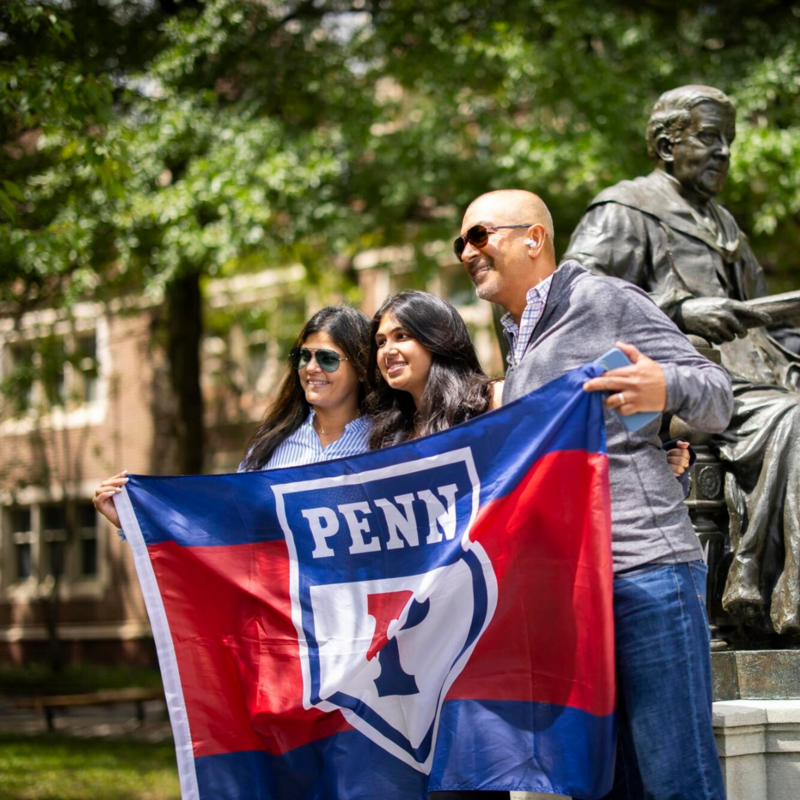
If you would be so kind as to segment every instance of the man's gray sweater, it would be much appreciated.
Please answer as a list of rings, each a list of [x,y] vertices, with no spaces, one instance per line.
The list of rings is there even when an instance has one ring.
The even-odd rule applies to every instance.
[[[734,410],[731,382],[727,372],[700,355],[685,336],[642,290],[623,280],[592,275],[575,261],[566,261],[555,271],[545,309],[522,359],[508,369],[502,400],[507,403],[537,388],[573,368],[598,358],[620,341],[632,344],[663,367],[667,388],[666,412],[676,414],[696,429],[709,432],[724,431]],[[650,564],[682,563],[702,558],[702,552],[689,519],[680,483],[674,479],[659,441],[660,417],[635,433],[622,426],[617,411],[606,410],[605,415],[612,501],[612,544],[615,573]]]

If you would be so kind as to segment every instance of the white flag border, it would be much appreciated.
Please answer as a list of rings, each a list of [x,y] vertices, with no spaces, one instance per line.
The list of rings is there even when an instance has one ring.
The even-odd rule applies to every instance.
[[[166,701],[174,739],[182,800],[200,800],[200,795],[189,723],[174,646],[164,605],[146,545],[127,490],[123,488],[123,492],[113,498],[122,524],[122,528],[133,552],[134,562],[144,598],[154,637],[164,688]]]

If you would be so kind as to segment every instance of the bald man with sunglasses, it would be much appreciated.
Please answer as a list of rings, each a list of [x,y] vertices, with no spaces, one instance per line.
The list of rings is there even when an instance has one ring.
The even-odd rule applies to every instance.
[[[507,403],[618,346],[633,362],[631,366],[610,371],[584,384],[585,391],[607,391],[606,434],[610,470],[619,733],[615,782],[607,798],[723,800],[725,795],[711,723],[711,686],[708,629],[704,605],[706,572],[702,553],[683,501],[683,493],[671,474],[659,440],[660,416],[637,432],[628,431],[617,416],[643,412],[673,413],[700,431],[719,432],[726,428],[734,406],[728,373],[702,356],[644,292],[624,281],[592,275],[574,260],[556,266],[551,215],[541,199],[528,191],[510,190],[481,195],[467,209],[454,250],[474,283],[478,297],[504,307],[503,328],[510,349],[503,401]]]

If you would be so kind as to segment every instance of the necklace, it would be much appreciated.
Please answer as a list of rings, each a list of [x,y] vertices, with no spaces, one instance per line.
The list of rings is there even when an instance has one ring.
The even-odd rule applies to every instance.
[[[325,436],[329,436],[333,434],[333,432],[326,431],[322,426],[321,423],[317,424],[316,418],[315,420],[315,426],[317,429],[319,434]]]

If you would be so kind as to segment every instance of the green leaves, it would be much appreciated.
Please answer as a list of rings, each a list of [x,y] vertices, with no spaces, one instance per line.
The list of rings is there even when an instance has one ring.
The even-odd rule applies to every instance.
[[[117,13],[100,3],[36,4],[13,0],[5,12],[10,39],[0,46],[0,171],[0,271],[59,290],[92,271],[108,292],[124,286],[158,287],[186,269],[217,276],[302,259],[314,279],[366,247],[450,237],[465,204],[482,191],[507,185],[539,190],[553,206],[561,248],[588,200],[607,184],[648,170],[643,131],[649,108],[663,90],[685,82],[709,82],[732,94],[739,108],[739,130],[727,199],[769,265],[782,266],[798,240],[800,50],[797,45],[798,7],[770,2],[738,3],[735,21],[724,4],[688,4],[511,0],[497,7],[473,0],[388,0],[384,2],[215,0],[173,15],[134,4]]]
[[[711,83],[732,95],[740,112],[726,202],[748,234],[776,289],[796,288],[800,242],[800,2],[733,0],[724,2],[528,0],[222,0],[142,3],[137,0],[7,0],[0,8],[0,304],[16,313],[50,305],[67,314],[76,301],[136,294],[159,301],[183,285],[207,288],[213,279],[291,266],[292,284],[247,308],[205,308],[205,330],[221,344],[232,329],[263,335],[257,345],[286,351],[311,303],[342,297],[358,301],[353,259],[365,250],[396,245],[415,256],[409,285],[422,285],[439,267],[465,207],[476,195],[492,189],[519,186],[542,194],[555,216],[557,252],[562,252],[590,197],[613,182],[650,171],[643,134],[649,110],[661,92],[685,83]],[[54,340],[32,360],[56,365],[50,377],[32,377],[23,351],[8,394],[21,410],[64,401],[58,365],[66,358]],[[153,338],[171,354],[197,352],[200,327],[168,324]],[[199,376],[178,372],[174,389],[200,431]],[[160,321],[200,317],[197,291],[192,309],[170,302]],[[189,448],[181,470],[201,469],[199,450]],[[236,377],[240,392],[253,391],[251,370]],[[223,358],[220,377],[234,380]]]

